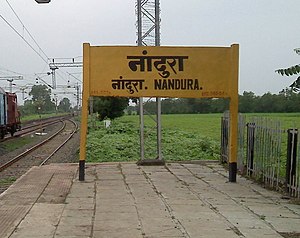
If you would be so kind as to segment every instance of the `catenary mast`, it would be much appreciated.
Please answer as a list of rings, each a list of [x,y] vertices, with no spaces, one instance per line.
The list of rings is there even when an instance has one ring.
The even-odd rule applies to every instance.
[[[160,46],[160,4],[159,0],[137,0],[136,4],[137,26],[137,46]],[[140,164],[148,163],[148,162],[152,163],[163,164],[164,162],[162,157],[161,140],[161,98],[156,98],[156,118],[151,117],[156,124],[156,130],[157,142],[156,155],[154,159],[145,159],[145,145],[148,143],[145,139],[145,124],[144,117],[147,113],[144,109],[144,98],[139,98],[140,124]]]

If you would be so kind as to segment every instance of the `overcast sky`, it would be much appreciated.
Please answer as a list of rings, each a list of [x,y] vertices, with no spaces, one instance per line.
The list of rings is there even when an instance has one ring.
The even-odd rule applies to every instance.
[[[211,0],[207,1],[197,0],[161,0],[161,45],[184,46],[229,46],[233,43],[240,43],[240,73],[239,92],[252,91],[257,95],[261,95],[267,92],[277,93],[291,83],[296,77],[283,77],[275,73],[276,69],[299,64],[300,56],[293,52],[294,48],[300,47],[299,14],[300,0]],[[42,57],[57,58],[70,58],[82,56],[82,43],[87,42],[93,45],[136,45],[136,31],[135,0],[52,0],[50,4],[38,4],[33,0],[7,0],[40,47],[42,52],[38,49],[9,6],[6,0],[0,0],[0,43],[0,77],[19,74],[24,76],[24,80],[14,83],[18,85],[35,84],[35,74],[39,74],[43,79],[51,84],[51,76],[44,76],[49,69],[45,61],[22,40],[7,23],[7,22],[29,42]],[[79,82],[75,77],[81,80],[82,76],[80,68],[72,69],[64,69],[58,70],[57,85],[66,85],[69,79],[71,86]],[[6,87],[8,82],[1,80],[0,87]],[[71,72],[71,76],[65,72]],[[70,96],[71,101],[75,98]]]

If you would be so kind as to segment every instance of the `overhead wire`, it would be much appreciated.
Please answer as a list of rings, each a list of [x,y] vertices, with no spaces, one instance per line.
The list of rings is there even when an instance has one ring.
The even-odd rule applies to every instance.
[[[13,27],[0,13],[0,17],[16,34],[33,50],[48,66],[48,58],[46,59],[28,42],[14,27]],[[59,74],[61,73],[57,73],[57,75],[59,75],[65,82],[66,80]]]
[[[10,73],[18,74],[19,75],[23,75],[21,73],[14,71],[8,69],[2,66],[0,66],[0,71],[6,71]]]
[[[34,51],[46,64],[47,66],[49,58],[45,52],[40,46],[29,31],[18,15],[8,0],[6,0],[6,2],[22,26],[22,27],[28,34],[38,48],[40,50],[38,51],[26,40],[24,36],[15,29],[2,15],[0,16],[4,21],[8,25],[12,28],[15,33]],[[40,54],[41,51],[45,58]],[[45,67],[44,68],[45,70]]]
[[[62,61],[69,60],[73,60],[74,63],[74,60],[80,58],[84,58],[81,56],[77,56],[75,57],[71,57],[73,58],[67,57],[59,57],[53,58],[53,62],[54,64],[54,60],[64,60]],[[79,79],[72,75],[73,73],[72,74],[67,71],[62,71],[60,72],[66,74],[66,76],[69,76],[73,77],[73,78],[81,83],[82,83],[82,80]],[[48,60],[51,61],[51,59]],[[62,77],[61,74],[60,76]],[[82,75],[82,72],[81,73]]]
[[[40,46],[24,24],[8,0],[6,0],[7,3],[9,7],[12,11],[22,26],[25,31],[27,32],[31,39],[35,44],[37,46],[38,50],[33,46],[32,45],[14,26],[7,20],[5,18],[2,14],[0,14],[0,18],[20,37],[41,59],[48,65],[50,59],[45,52]],[[62,73],[68,74],[68,75],[73,77],[75,79],[81,83],[82,83],[82,81],[68,72],[60,71],[62,72],[57,72],[56,75],[60,77],[63,81],[67,81],[68,82],[61,74]],[[78,56],[74,58],[79,58],[83,56]]]
[[[7,25],[23,40],[38,56],[48,65],[49,61],[49,58],[43,49],[42,49],[33,36],[29,31],[16,12],[8,0],[6,0],[7,3],[10,8],[22,26],[36,45],[38,47],[39,51],[36,50],[23,35],[20,33],[0,14],[0,16]],[[39,52],[42,52],[44,56],[41,56],[43,55]]]
[[[44,57],[45,55],[48,61],[49,58],[46,53],[45,53],[37,42],[29,31],[20,18],[9,2],[10,1],[6,0],[7,3],[14,14],[18,20],[21,24],[23,28],[27,32],[30,37],[34,42],[38,48],[44,55]]]
[[[73,77],[73,78],[81,83],[82,83],[82,80],[79,79],[72,74],[68,72],[66,72],[70,75],[69,76]]]
[[[45,62],[48,64],[48,58],[46,61],[44,58],[29,42],[25,39],[26,38],[22,36],[9,22],[0,14],[0,18],[16,33],[31,49]]]

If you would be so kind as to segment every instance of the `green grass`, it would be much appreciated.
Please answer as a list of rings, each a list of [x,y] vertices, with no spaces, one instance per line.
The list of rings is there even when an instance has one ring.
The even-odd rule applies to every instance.
[[[201,114],[197,115],[162,115],[162,146],[164,159],[168,161],[175,160],[190,160],[213,159],[218,159],[219,155],[220,122],[221,114]],[[113,121],[111,128],[106,129],[101,126],[96,130],[91,129],[88,136],[87,155],[87,162],[94,162],[117,161],[137,161],[139,158],[139,117],[135,115],[131,116],[124,116]],[[149,117],[145,117],[146,131],[150,130],[146,137],[146,145],[145,158],[152,158],[156,156],[156,135],[155,130],[150,128],[156,125]]]
[[[31,137],[25,136],[27,137],[21,137],[13,140],[9,140],[5,142],[1,143],[1,149],[3,152],[1,153],[7,153],[11,152],[28,144],[32,143],[35,139],[35,137]]]
[[[187,132],[195,133],[206,137],[207,136],[213,139],[218,140],[220,139],[221,118],[223,114],[171,114],[167,115],[162,115],[161,123],[164,130],[177,129]],[[139,117],[135,115],[130,116],[125,116],[119,119],[122,121],[129,121],[133,123],[137,128],[139,123]],[[150,124],[155,125],[149,117],[145,116],[145,124]]]
[[[218,141],[220,138],[221,119],[222,114],[190,114],[184,115],[162,115],[162,127],[167,130],[177,128],[186,132],[200,135],[204,137],[208,137]]]
[[[254,117],[261,117],[268,118],[280,121],[282,126],[282,129],[297,128],[297,127],[300,128],[300,113],[252,113],[246,113],[247,118]]]
[[[48,114],[35,114],[23,116],[21,114],[21,122],[23,123],[27,121],[40,119],[40,118],[44,119],[42,118],[47,118],[63,115],[67,114],[65,113],[50,113]]]
[[[0,185],[2,186],[6,185],[10,185],[14,183],[16,181],[16,177],[7,177],[9,178],[1,179],[0,180]]]
[[[219,159],[220,143],[220,127],[222,114],[187,114],[185,115],[162,115],[162,146],[164,159],[168,161],[173,160],[192,160]],[[97,129],[90,129],[88,137],[87,152],[87,162],[117,161],[137,161],[139,158],[139,116],[135,115],[128,115],[117,119],[112,123],[112,127],[108,129],[104,129],[101,122],[97,122],[97,125],[102,125]],[[300,127],[300,113],[295,113],[287,114],[279,113],[259,114],[245,114],[248,120],[252,117],[264,117],[280,121],[282,125],[282,129],[286,129],[294,127]],[[148,134],[146,145],[150,144],[149,154],[146,153],[146,158],[156,155],[155,148],[156,138],[155,131]],[[145,120],[146,130],[155,126],[155,122],[145,115]],[[285,150],[285,145],[281,150]]]

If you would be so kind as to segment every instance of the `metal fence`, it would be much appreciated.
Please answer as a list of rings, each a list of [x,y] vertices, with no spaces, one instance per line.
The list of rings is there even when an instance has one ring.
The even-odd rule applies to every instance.
[[[225,112],[223,117],[221,119],[221,163],[227,163],[229,158],[229,124],[229,113]],[[245,121],[246,117],[241,114],[239,114],[238,121],[238,159],[237,164],[239,171],[244,171],[244,154],[245,149],[244,145],[245,137],[244,138],[245,130]]]
[[[271,188],[278,190],[285,189],[288,194],[294,197],[300,197],[300,153],[298,153],[300,145],[300,140],[298,140],[298,129],[283,129],[280,121],[268,118],[257,117],[247,118],[243,115],[239,115],[238,140],[238,168],[240,173],[250,177],[262,183]],[[223,163],[228,161],[229,131],[229,117],[228,113],[225,113],[221,121],[221,162]]]
[[[287,140],[287,152],[286,173],[285,180],[286,188],[287,192],[292,196],[299,198],[300,196],[300,156],[299,149],[300,143],[298,139],[298,129],[288,129],[287,131],[288,135]]]

